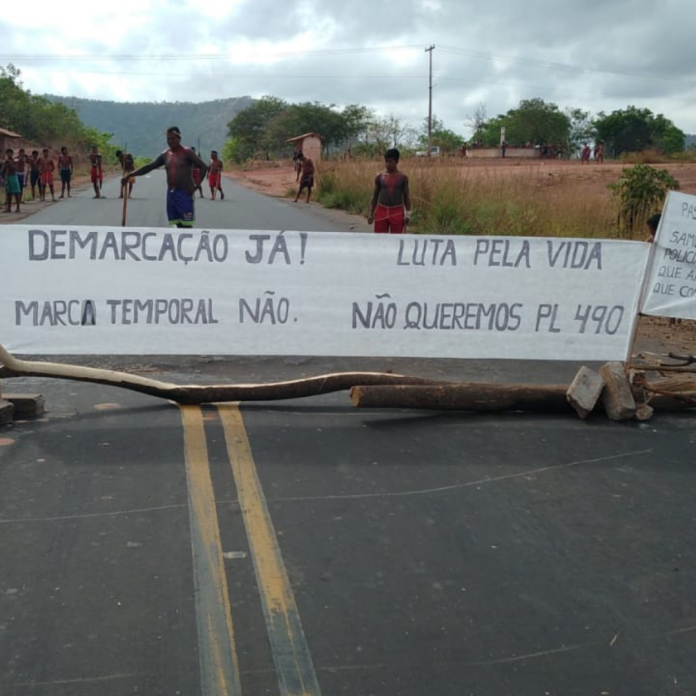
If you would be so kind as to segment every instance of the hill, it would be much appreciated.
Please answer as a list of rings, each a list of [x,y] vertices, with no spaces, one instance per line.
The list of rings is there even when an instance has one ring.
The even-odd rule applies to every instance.
[[[696,143],[696,135],[690,134],[686,134],[685,137],[685,148],[687,148],[691,145]]]
[[[253,100],[248,96],[230,98],[198,103],[186,102],[119,102],[50,95],[43,95],[50,101],[63,104],[75,110],[83,123],[100,131],[114,134],[112,141],[120,147],[126,147],[133,155],[153,157],[166,148],[165,129],[174,124],[181,128],[184,145],[200,147],[205,155],[211,148],[220,150],[227,139],[227,125],[237,113],[251,105]]]

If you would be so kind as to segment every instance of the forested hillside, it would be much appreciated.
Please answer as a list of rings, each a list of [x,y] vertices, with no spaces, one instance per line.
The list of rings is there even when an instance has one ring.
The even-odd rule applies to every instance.
[[[200,148],[205,153],[211,149],[221,150],[228,136],[227,125],[237,113],[252,104],[251,97],[237,97],[199,103],[181,102],[147,102],[127,103],[45,95],[50,101],[62,104],[76,111],[79,118],[83,123],[103,132],[113,133],[112,142],[120,147],[127,146],[128,150],[135,155],[153,157],[166,148],[165,129],[173,124],[179,126],[182,132],[183,144]]]

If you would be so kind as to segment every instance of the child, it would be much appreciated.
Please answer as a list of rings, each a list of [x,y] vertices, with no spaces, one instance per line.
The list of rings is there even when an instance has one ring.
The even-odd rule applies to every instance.
[[[5,152],[6,158],[2,165],[2,171],[4,179],[6,194],[6,207],[5,212],[10,214],[12,199],[14,198],[16,207],[14,212],[21,212],[20,208],[21,190],[17,174],[17,164],[14,159],[12,148],[7,148]]]
[[[397,169],[400,156],[398,149],[392,148],[385,151],[385,170],[376,176],[368,224],[374,223],[374,233],[402,234],[405,226],[410,222],[411,208],[408,177]]]

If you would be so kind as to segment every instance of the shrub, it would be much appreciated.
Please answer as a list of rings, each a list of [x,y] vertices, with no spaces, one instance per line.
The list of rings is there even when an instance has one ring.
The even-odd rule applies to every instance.
[[[679,189],[679,182],[665,170],[659,170],[644,164],[638,164],[631,168],[625,169],[617,182],[608,185],[614,202],[618,207],[618,217],[619,235],[628,238],[632,238],[636,230],[644,227],[649,216],[664,203],[667,191]]]

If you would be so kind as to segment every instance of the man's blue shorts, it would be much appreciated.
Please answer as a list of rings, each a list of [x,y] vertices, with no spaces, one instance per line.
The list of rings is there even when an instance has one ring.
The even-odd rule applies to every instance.
[[[61,168],[60,170],[60,174],[61,182],[67,184],[71,183],[71,177],[72,171],[68,168]]]
[[[170,225],[178,225],[186,227],[192,227],[194,223],[194,208],[193,197],[188,194],[187,191],[179,189],[170,189],[167,193],[167,214]]]

